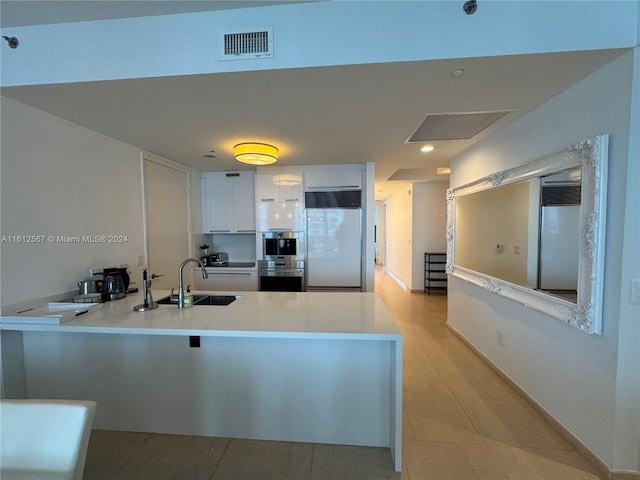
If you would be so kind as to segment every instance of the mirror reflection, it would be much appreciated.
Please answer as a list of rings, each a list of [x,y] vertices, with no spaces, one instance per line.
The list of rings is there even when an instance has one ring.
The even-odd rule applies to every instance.
[[[579,232],[582,170],[579,166],[480,191],[456,198],[455,235],[456,265],[518,285],[551,294],[572,302],[577,303],[579,260]]]
[[[589,334],[600,334],[602,326],[603,287],[608,147],[608,135],[604,134],[585,139],[554,154],[479,178],[472,182],[447,190],[447,273],[454,277],[553,317]]]

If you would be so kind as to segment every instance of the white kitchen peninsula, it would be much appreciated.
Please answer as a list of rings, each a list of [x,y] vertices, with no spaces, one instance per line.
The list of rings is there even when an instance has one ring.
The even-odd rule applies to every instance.
[[[132,312],[133,306],[143,302],[140,294],[128,295],[125,299],[104,304],[100,309],[56,325],[30,319],[31,323],[1,323],[3,372],[8,397],[94,399],[98,404],[94,426],[103,429],[389,447],[398,472],[401,467],[402,386],[402,335],[381,300],[374,293],[318,292],[244,292],[229,306],[197,306],[181,310],[172,305],[160,305],[158,309],[142,313]],[[156,300],[170,293],[155,291]],[[189,345],[199,340],[200,348]]]

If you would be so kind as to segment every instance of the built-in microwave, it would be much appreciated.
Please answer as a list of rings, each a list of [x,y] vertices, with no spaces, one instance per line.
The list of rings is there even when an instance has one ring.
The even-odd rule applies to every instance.
[[[302,259],[303,255],[302,246],[302,232],[284,231],[272,231],[268,232],[263,232],[263,260],[297,260]]]

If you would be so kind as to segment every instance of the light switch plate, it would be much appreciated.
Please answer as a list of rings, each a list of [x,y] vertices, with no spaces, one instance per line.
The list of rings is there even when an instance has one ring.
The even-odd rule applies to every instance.
[[[631,303],[634,304],[640,304],[640,279],[632,279],[631,284]]]

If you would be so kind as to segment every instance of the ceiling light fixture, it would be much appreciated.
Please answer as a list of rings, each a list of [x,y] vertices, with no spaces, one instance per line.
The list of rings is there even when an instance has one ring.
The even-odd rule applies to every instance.
[[[436,171],[437,175],[446,175],[450,174],[450,167],[437,167]]]
[[[426,145],[421,148],[421,151],[426,153],[431,152],[436,148],[432,145]]]
[[[279,150],[274,146],[268,144],[255,142],[246,142],[234,145],[234,155],[237,161],[247,164],[254,165],[269,165],[277,162]]]

